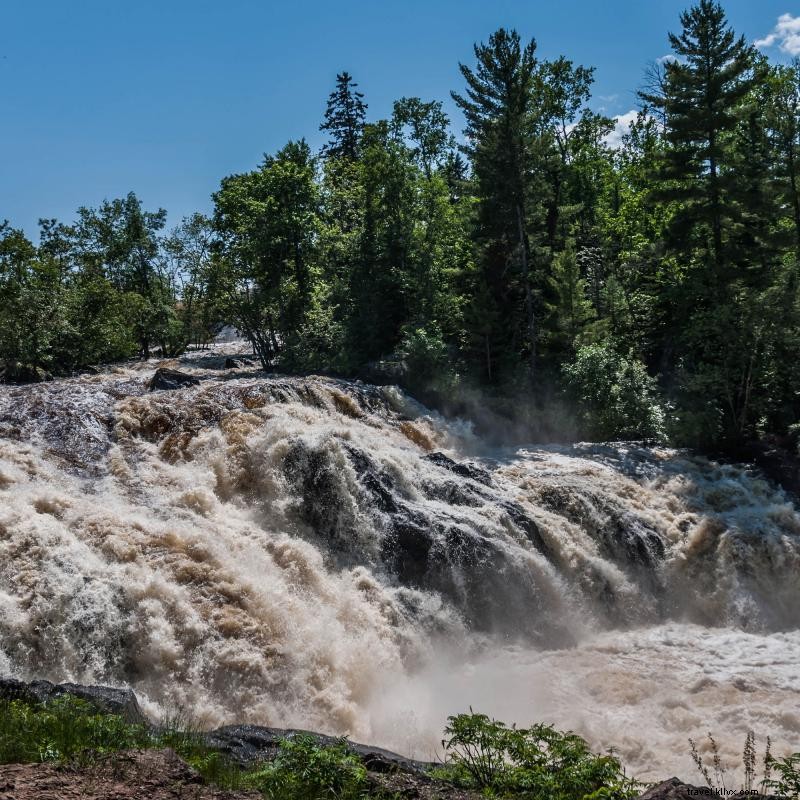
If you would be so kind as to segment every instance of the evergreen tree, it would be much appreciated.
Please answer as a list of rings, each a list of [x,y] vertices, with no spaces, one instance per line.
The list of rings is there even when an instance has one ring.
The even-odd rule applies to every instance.
[[[800,261],[800,58],[796,58],[790,66],[778,65],[772,68],[765,84],[766,91],[764,96],[769,131],[774,149],[775,162],[774,166],[778,181],[778,190],[784,203],[791,211],[791,220],[794,230],[795,250]]]
[[[324,119],[319,130],[329,132],[330,139],[323,149],[323,154],[328,158],[343,158],[353,160],[359,157],[360,143],[365,124],[367,104],[363,102],[363,93],[357,91],[357,84],[346,70],[336,76],[336,88],[329,97]]]
[[[676,58],[665,65],[664,96],[643,92],[642,98],[665,111],[667,148],[661,182],[655,193],[658,200],[677,202],[670,230],[670,244],[675,248],[683,248],[687,237],[708,253],[708,261],[712,266],[712,279],[719,279],[725,261],[726,227],[737,213],[738,200],[733,189],[732,152],[729,134],[736,128],[740,104],[754,86],[753,51],[742,37],[737,38],[728,25],[722,7],[713,0],[701,1],[681,15],[682,33],[668,35]]]
[[[467,152],[471,158],[479,200],[476,236],[481,252],[482,281],[489,291],[476,294],[475,300],[491,306],[472,315],[484,325],[492,319],[500,324],[484,331],[485,375],[498,375],[497,365],[504,364],[508,373],[522,354],[528,364],[528,377],[531,382],[535,374],[537,333],[532,250],[528,229],[530,224],[529,209],[534,191],[532,163],[532,123],[534,111],[533,91],[536,75],[535,40],[523,46],[518,33],[501,28],[490,36],[488,43],[474,45],[476,68],[459,65],[467,85],[465,94],[452,93],[453,99],[466,117]]]

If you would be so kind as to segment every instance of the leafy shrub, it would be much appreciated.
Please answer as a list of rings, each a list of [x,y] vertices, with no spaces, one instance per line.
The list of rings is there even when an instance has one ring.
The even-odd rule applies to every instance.
[[[602,756],[591,753],[586,742],[576,734],[560,732],[548,725],[538,724],[526,729],[510,727],[485,715],[472,713],[449,717],[443,742],[447,758],[445,768],[438,773],[463,787],[480,789],[495,795],[520,797],[529,800],[620,800],[633,797],[638,793],[639,785],[626,777],[618,760],[611,755]]]
[[[0,701],[0,763],[10,763],[44,761],[82,761],[96,753],[116,751],[121,749],[146,746],[150,744],[150,735],[143,726],[129,724],[119,716],[100,713],[91,703],[66,695],[42,705],[31,705],[20,700]]]
[[[655,381],[647,372],[643,363],[631,354],[623,355],[614,346],[612,341],[586,345],[579,349],[573,363],[566,365],[563,369],[568,387],[580,410],[585,435],[593,439],[644,438],[664,439],[665,434],[665,413],[659,401]]]
[[[281,741],[278,755],[275,759],[246,776],[246,784],[262,792],[271,800],[355,800],[364,796],[366,789],[366,771],[357,756],[348,750],[345,739],[340,739],[329,745],[320,745],[314,737],[309,735],[299,735]]]
[[[449,353],[440,328],[435,324],[425,327],[407,328],[399,347],[399,351],[408,370],[408,382],[411,386],[426,387],[430,384],[442,390],[452,382],[453,376],[451,372]]]
[[[766,784],[780,796],[788,798],[800,798],[800,753],[795,753],[783,759],[770,759],[771,769],[778,775],[778,779],[768,779]]]

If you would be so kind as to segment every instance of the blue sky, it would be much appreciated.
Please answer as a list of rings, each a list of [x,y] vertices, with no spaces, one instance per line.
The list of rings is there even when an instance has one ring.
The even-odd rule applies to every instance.
[[[353,0],[276,3],[265,0],[138,0],[124,3],[119,0],[0,0],[0,215],[34,235],[39,216],[71,220],[76,208],[135,191],[149,208],[165,207],[173,224],[191,211],[210,209],[210,196],[224,175],[249,169],[290,138],[306,137],[315,147],[322,141],[318,126],[337,72],[347,68],[365,93],[372,119],[388,114],[393,100],[404,95],[443,100],[452,114],[449,90],[462,88],[457,61],[471,62],[473,42],[485,39],[498,26],[515,27],[524,37],[536,37],[541,58],[561,55],[597,68],[594,106],[613,116],[633,108],[646,64],[669,52],[666,34],[678,28],[678,16],[689,0],[493,0]],[[751,40],[768,38],[765,51],[783,61],[800,48],[800,21],[787,0],[729,0],[724,4],[733,26]]]

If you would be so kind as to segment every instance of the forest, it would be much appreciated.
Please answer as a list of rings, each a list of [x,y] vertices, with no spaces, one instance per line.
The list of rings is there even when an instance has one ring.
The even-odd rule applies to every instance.
[[[800,63],[773,63],[732,30],[720,4],[702,0],[683,14],[669,40],[673,53],[637,77],[640,111],[619,144],[610,138],[616,121],[591,110],[594,70],[565,58],[540,59],[535,42],[502,27],[466,52],[452,99],[465,118],[464,131],[454,130],[440,100],[397,99],[389,119],[374,119],[353,75],[340,73],[320,121],[327,143],[315,153],[304,139],[289,142],[247,173],[222,178],[209,215],[195,214],[169,230],[164,209],[146,210],[135,194],[79,209],[73,221],[41,219],[38,243],[8,222],[0,223],[0,355],[6,381],[66,375],[124,359],[173,356],[210,342],[226,323],[242,332],[266,371],[328,374],[401,385],[421,398],[455,410],[479,400],[541,439],[649,439],[706,449],[733,447],[772,435],[791,440],[800,430]]]

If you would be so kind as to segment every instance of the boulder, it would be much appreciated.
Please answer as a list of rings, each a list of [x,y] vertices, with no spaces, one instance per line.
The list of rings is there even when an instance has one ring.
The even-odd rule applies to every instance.
[[[149,391],[164,390],[175,390],[186,386],[197,385],[201,381],[195,376],[172,369],[168,368],[158,368],[154,374],[148,385]]]
[[[135,724],[149,724],[139,705],[133,690],[91,685],[87,686],[69,683],[54,684],[45,680],[26,682],[10,678],[0,678],[0,699],[9,700],[19,699],[28,702],[44,703],[60,696],[69,695],[91,703],[101,711],[105,713],[120,715],[129,722]]]
[[[781,798],[761,795],[746,795],[742,792],[728,790],[727,794],[723,794],[720,790],[716,790],[707,786],[699,787],[682,782],[678,778],[673,777],[651,788],[639,797],[638,800],[687,800],[706,797],[743,796],[751,796],[758,797],[762,800],[781,800]]]
[[[224,364],[224,369],[242,369],[253,366],[254,364],[252,359],[241,357],[236,358],[228,357]]]
[[[492,485],[492,479],[490,473],[481,467],[469,462],[457,462],[440,452],[433,452],[424,456],[424,459],[433,463],[442,468],[462,477],[471,479],[488,486]]]
[[[0,382],[19,384],[37,383],[52,380],[52,374],[40,367],[12,360],[13,361],[0,362]]]
[[[299,735],[312,736],[321,746],[327,746],[340,740],[335,737],[303,730],[274,728],[255,725],[228,725],[202,735],[206,745],[226,755],[234,761],[241,764],[255,763],[274,758],[277,753],[281,740],[294,738]],[[348,749],[360,758],[365,767],[373,772],[386,773],[397,771],[403,771],[423,774],[435,764],[417,761],[384,749],[348,741],[346,743]]]

